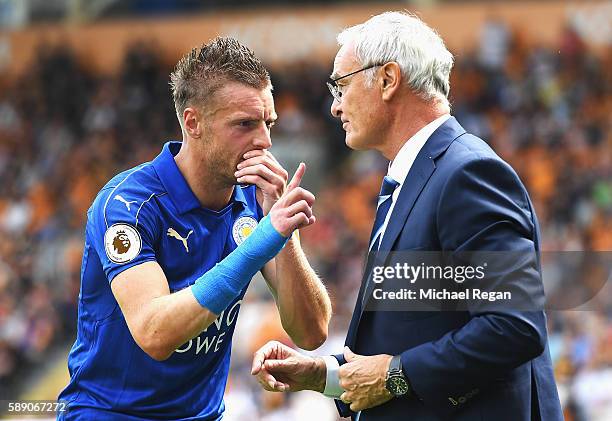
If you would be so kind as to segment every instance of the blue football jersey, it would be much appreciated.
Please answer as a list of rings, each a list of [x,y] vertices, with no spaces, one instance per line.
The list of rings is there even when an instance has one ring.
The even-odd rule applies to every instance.
[[[164,271],[172,293],[187,287],[231,252],[249,235],[263,216],[256,200],[255,186],[235,186],[231,202],[220,212],[202,208],[173,159],[181,148],[181,142],[168,142],[154,160],[119,174],[109,181],[98,194],[88,212],[78,308],[77,338],[68,357],[70,381],[58,398],[68,402],[69,411],[59,418],[131,420],[147,419],[182,420],[219,420],[224,410],[223,395],[228,375],[232,335],[245,289],[206,330],[177,349],[167,360],[159,362],[147,355],[132,338],[121,310],[111,291],[110,283],[122,271],[148,261],[156,261]]]

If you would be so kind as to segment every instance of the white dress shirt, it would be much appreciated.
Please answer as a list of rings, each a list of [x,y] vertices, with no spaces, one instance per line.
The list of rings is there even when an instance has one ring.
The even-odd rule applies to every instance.
[[[392,196],[392,203],[381,228],[381,237],[384,237],[387,225],[402,187],[409,172],[420,151],[434,131],[442,125],[450,116],[448,113],[434,120],[422,128],[407,141],[404,144],[392,162],[390,162],[387,175],[399,183]],[[382,238],[377,244],[380,245],[382,242]]]
[[[381,229],[381,235],[383,238],[389,220],[402,187],[410,170],[420,151],[434,131],[442,125],[450,116],[450,114],[446,114],[429,123],[420,130],[404,143],[394,160],[390,162],[387,175],[399,183],[392,196],[392,203]],[[344,391],[339,384],[339,379],[338,375],[339,365],[334,356],[324,356],[327,371],[326,378],[326,385],[323,394],[328,397],[339,398]],[[373,243],[382,244],[382,237],[380,242],[373,241]]]

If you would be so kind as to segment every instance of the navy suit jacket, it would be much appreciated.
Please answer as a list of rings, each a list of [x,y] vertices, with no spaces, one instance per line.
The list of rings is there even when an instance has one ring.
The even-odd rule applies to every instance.
[[[391,400],[382,405],[363,411],[360,420],[509,420],[563,420],[547,343],[546,319],[543,311],[390,311],[364,311],[362,300],[371,272],[366,269],[345,343],[356,353],[364,355],[400,354],[404,371],[417,397]],[[535,213],[527,192],[515,171],[482,140],[466,132],[454,117],[450,117],[430,137],[416,158],[403,184],[380,246],[380,252],[411,250],[446,251],[488,251],[531,250],[539,257],[539,229]],[[539,260],[535,270],[523,270],[519,282],[524,282],[527,290],[534,284],[542,286]],[[340,416],[356,416],[345,403],[336,400]],[[336,355],[341,365],[346,363],[342,355]],[[521,267],[509,267],[508,271],[520,271]]]

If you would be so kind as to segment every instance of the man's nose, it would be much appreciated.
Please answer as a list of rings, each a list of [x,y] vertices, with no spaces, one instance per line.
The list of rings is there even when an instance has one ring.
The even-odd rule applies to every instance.
[[[258,131],[253,141],[254,146],[261,149],[267,149],[271,148],[272,144],[270,135],[270,131],[267,126],[264,125],[262,130]]]
[[[334,98],[331,105],[330,111],[333,117],[340,118],[341,112],[342,112],[340,108],[341,104],[338,100]]]

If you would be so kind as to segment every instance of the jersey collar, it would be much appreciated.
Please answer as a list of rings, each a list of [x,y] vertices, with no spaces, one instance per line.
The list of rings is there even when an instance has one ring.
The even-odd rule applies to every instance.
[[[179,152],[182,142],[175,141],[171,141],[164,144],[162,151],[152,162],[152,164],[174,205],[181,215],[182,214],[201,207],[200,203],[177,166],[174,156]],[[231,203],[241,203],[245,208],[247,205],[247,201],[241,187],[235,186],[232,196]]]

